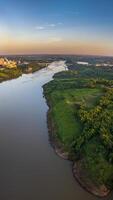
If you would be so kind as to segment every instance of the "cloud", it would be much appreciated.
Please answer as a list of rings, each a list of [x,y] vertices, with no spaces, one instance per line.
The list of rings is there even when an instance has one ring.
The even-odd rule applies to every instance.
[[[51,27],[56,27],[56,24],[49,24],[46,26]]]
[[[38,30],[44,30],[46,28],[43,26],[36,26],[35,29]]]
[[[64,25],[63,24],[62,22],[57,22],[59,23],[50,23],[52,24],[47,23],[47,24],[40,26],[36,26],[35,29],[38,30],[42,30],[50,28],[54,28],[60,25]]]

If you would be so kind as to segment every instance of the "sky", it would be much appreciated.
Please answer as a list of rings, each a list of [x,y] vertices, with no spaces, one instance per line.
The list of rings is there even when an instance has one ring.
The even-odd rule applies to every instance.
[[[77,54],[98,55],[102,55],[113,56],[113,0],[0,0],[0,55],[7,54]]]

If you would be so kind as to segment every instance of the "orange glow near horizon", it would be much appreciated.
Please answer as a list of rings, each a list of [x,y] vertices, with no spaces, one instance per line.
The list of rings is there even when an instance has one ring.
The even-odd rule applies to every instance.
[[[7,37],[4,36],[1,41],[2,41],[0,47],[0,53],[1,55],[6,54],[78,54],[97,55],[103,55],[112,56],[113,54],[113,48],[111,44],[110,46],[110,43],[99,41],[93,41],[95,42],[89,41],[77,41],[73,40],[69,41],[61,40],[62,41],[55,39],[54,40],[38,41],[18,40]]]
[[[68,1],[63,0],[62,3],[59,0],[55,1],[43,1],[29,0],[29,2],[26,0],[15,1],[13,0],[1,0],[0,27],[0,55],[7,54],[75,54],[96,55],[113,56],[113,16],[112,12],[113,4],[113,0],[108,1],[106,0],[102,3],[103,1],[98,2],[98,6],[96,1],[76,1],[72,0]],[[106,12],[103,11],[106,10]]]

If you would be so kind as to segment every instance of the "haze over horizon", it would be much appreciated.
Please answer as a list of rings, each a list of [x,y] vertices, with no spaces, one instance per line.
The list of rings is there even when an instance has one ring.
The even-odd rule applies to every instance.
[[[58,1],[46,0],[47,1],[41,0],[38,1],[34,0],[22,0],[18,1],[10,0],[1,0],[0,3],[1,10],[0,15],[0,55],[7,54],[77,54],[96,55],[100,55],[113,56],[113,11],[112,13],[113,5],[113,1],[101,0],[81,0],[77,1],[71,0],[56,0]]]

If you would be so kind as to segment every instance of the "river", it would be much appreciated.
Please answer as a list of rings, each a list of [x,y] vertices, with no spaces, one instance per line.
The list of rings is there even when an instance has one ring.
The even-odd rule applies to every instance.
[[[53,75],[57,71],[64,70],[65,62],[57,62],[51,64],[48,69],[43,69],[33,74],[23,75],[16,79],[4,82],[0,84],[0,200],[98,200],[99,198],[95,197],[84,190],[80,186],[73,177],[71,168],[72,163],[68,161],[62,159],[58,156],[55,153],[49,142],[48,132],[47,125],[47,113],[48,107],[45,99],[43,96],[43,91],[42,86],[51,80]],[[113,195],[108,196],[110,197],[104,198],[107,200],[113,200]]]

